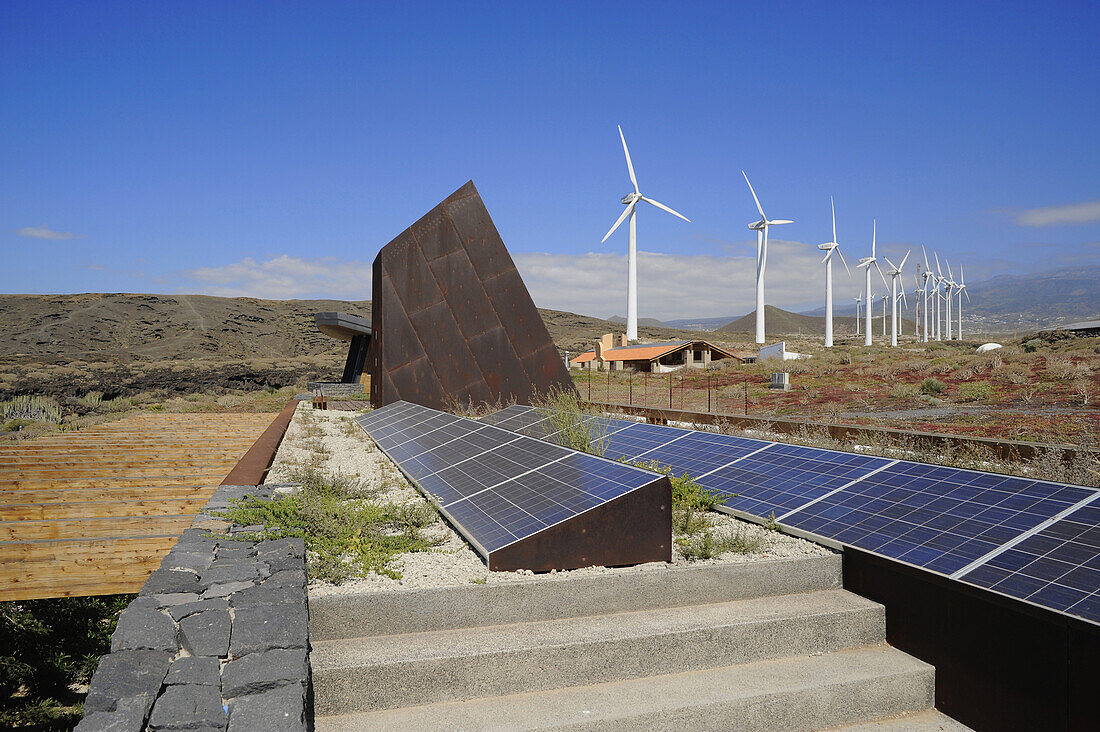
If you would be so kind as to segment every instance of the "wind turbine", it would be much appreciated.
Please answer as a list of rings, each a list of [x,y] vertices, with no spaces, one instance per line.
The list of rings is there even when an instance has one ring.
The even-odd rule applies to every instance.
[[[929,282],[935,279],[928,262],[925,248],[922,244],[922,250],[924,261],[924,269],[921,275],[924,279],[923,292],[924,309],[923,324],[923,341],[928,342],[930,338],[930,325],[934,323],[933,319],[931,318],[929,290]]]
[[[946,328],[946,340],[952,340],[952,331],[953,327],[952,318],[952,307],[956,284],[953,279],[953,275],[949,263],[945,260],[945,265],[948,271],[948,278],[944,279],[947,286],[945,302],[946,304],[946,316],[945,320]]]
[[[855,298],[856,306],[856,334],[857,336],[861,334],[861,307],[863,300],[862,293]]]
[[[890,345],[895,348],[898,344],[898,314],[897,310],[898,288],[898,280],[902,274],[902,268],[904,267],[911,250],[906,252],[906,254],[899,266],[895,266],[888,258],[884,257],[884,261],[889,265],[891,280],[890,284],[891,290],[891,341]],[[901,296],[908,305],[905,299],[904,284],[901,290]]]
[[[966,288],[962,264],[960,264],[960,282],[958,288],[959,297],[958,312],[958,338],[962,340],[962,297],[965,293],[968,302],[970,302],[969,294],[966,292],[967,286]]]
[[[865,346],[872,346],[872,314],[874,299],[871,288],[871,265],[875,266],[886,285],[885,279],[877,263],[876,257],[877,221],[873,221],[873,229],[872,252],[870,257],[860,258],[857,268],[865,268],[865,291],[867,295],[867,305],[865,317]]]
[[[818,245],[818,249],[826,252],[823,262],[825,266],[825,347],[833,347],[833,300],[831,259],[834,253],[838,254],[850,278],[852,276],[837,242],[835,219],[835,207],[832,196],[830,197],[832,216],[832,227],[833,235],[831,241]]]
[[[885,294],[882,295],[883,313],[882,323],[883,325],[883,337],[885,337],[887,333],[887,327],[886,329],[887,319],[887,299],[889,297]]]
[[[935,333],[934,337],[938,341],[942,340],[942,314],[943,310],[941,289],[945,279],[942,274],[942,270],[938,258],[938,253],[934,251],[934,258],[936,265],[936,271],[934,288],[935,322]]]
[[[661,203],[641,195],[630,156],[620,125],[619,130],[629,174],[634,190],[622,198],[622,203],[627,207],[600,242],[604,243],[629,215],[630,218],[629,229],[627,315],[626,334],[627,340],[637,340],[637,267],[636,244],[636,206],[638,201],[644,201],[684,220],[690,222],[686,217]]]
[[[914,292],[915,302],[914,325],[915,323],[914,334],[919,343],[921,335],[921,316],[924,310],[924,307],[921,301],[920,265],[918,262],[918,273],[914,276],[915,287]]]
[[[742,171],[753,197],[761,219],[748,225],[748,229],[757,231],[758,240],[756,291],[756,343],[765,344],[764,293],[764,277],[767,255],[768,229],[771,225],[779,225],[793,223],[793,220],[767,220],[758,198],[745,172]]]

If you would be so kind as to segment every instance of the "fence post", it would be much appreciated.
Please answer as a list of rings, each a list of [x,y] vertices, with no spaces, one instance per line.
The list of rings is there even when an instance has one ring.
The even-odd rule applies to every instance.
[[[611,399],[610,398],[611,369],[609,367],[607,374],[607,387],[606,392],[607,390],[606,403],[610,403]]]
[[[708,408],[707,410],[709,414],[712,411],[711,406],[711,377],[708,373],[707,377],[708,381]]]
[[[674,373],[669,373],[669,409],[672,410],[673,398],[673,381]]]
[[[632,396],[633,372],[631,372],[628,378],[628,404],[633,405]]]
[[[744,412],[747,417],[748,414],[748,407],[749,403],[748,398],[748,378],[744,382],[745,391],[744,389],[745,403]]]
[[[588,382],[588,401],[591,402],[592,398],[592,377],[590,371]]]

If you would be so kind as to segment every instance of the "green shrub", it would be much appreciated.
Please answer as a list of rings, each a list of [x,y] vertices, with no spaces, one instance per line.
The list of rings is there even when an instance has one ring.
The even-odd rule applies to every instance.
[[[890,393],[890,397],[897,399],[910,399],[918,396],[920,389],[915,385],[898,382],[891,390]]]
[[[982,401],[987,399],[991,396],[993,389],[993,385],[988,381],[977,381],[959,384],[958,393],[960,399],[964,401]]]
[[[32,396],[18,396],[11,400],[0,403],[0,412],[5,420],[29,420],[39,422],[46,422],[56,424],[62,422],[62,414],[57,402],[48,397]]]
[[[263,525],[262,531],[237,534],[237,538],[251,540],[297,537],[304,539],[308,550],[309,577],[337,584],[371,572],[399,580],[402,575],[390,565],[399,554],[427,550],[439,545],[443,540],[426,537],[421,530],[439,519],[436,511],[426,503],[404,504],[382,501],[372,494],[363,490],[359,481],[340,475],[327,474],[315,468],[307,468],[293,476],[303,484],[298,491],[265,502],[249,496],[236,502],[231,508],[216,514],[241,525]]]
[[[580,405],[577,393],[574,389],[552,388],[547,394],[539,396],[534,400],[534,405],[539,413],[550,421],[552,430],[558,433],[557,441],[566,447],[579,451],[601,456],[605,454],[607,447],[607,424],[606,420],[586,414]]]
[[[935,395],[940,395],[944,393],[946,389],[946,385],[939,380],[931,377],[928,377],[923,380],[920,386],[920,392],[924,394]]]
[[[0,728],[8,729],[25,726],[43,730],[70,729],[79,721],[80,711],[70,685],[87,683],[101,655],[110,652],[110,640],[119,614],[133,598],[132,594],[107,596],[0,602]]]

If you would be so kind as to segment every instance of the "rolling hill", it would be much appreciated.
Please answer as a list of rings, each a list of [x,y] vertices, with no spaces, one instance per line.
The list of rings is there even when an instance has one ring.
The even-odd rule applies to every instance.
[[[789,312],[773,306],[765,305],[765,326],[767,336],[824,334],[824,317],[818,317]],[[755,332],[755,310],[717,329],[718,333],[734,333]],[[834,317],[834,333],[855,333],[856,317]],[[911,333],[914,327],[913,321],[899,318],[899,327],[903,333]],[[881,333],[881,315],[872,320],[877,333]]]

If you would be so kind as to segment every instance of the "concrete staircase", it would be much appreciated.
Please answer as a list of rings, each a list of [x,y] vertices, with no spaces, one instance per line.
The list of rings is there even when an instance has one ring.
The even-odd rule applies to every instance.
[[[730,565],[677,568],[420,591],[311,598],[310,607],[316,730],[648,729],[805,730],[873,722],[876,729],[904,729],[907,722],[931,725],[927,729],[966,729],[933,711],[934,668],[885,645],[884,608],[841,589],[839,556]]]

